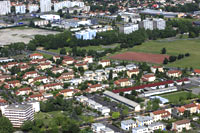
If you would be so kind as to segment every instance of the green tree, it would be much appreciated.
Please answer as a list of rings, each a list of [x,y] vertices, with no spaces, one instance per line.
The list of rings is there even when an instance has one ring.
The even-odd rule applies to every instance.
[[[127,116],[129,112],[129,110],[127,108],[122,111],[123,116]]]
[[[116,21],[120,22],[122,19],[120,15],[119,14],[116,18]]]
[[[34,125],[35,124],[31,121],[26,121],[21,127],[22,131],[26,131],[25,132],[31,131]]]
[[[67,49],[64,48],[60,49],[60,54],[66,55],[66,50]]]
[[[112,119],[116,119],[120,117],[120,112],[113,112],[112,115]]]
[[[109,78],[107,79],[112,80],[113,76],[113,71],[111,69],[109,73]]]
[[[9,120],[8,118],[4,117],[0,117],[0,126],[1,124],[0,129],[0,133],[13,133],[14,130],[12,124]]]
[[[161,50],[161,54],[166,54],[166,48],[164,48]]]
[[[163,62],[163,64],[166,64],[164,65],[168,64],[168,59],[166,57]]]

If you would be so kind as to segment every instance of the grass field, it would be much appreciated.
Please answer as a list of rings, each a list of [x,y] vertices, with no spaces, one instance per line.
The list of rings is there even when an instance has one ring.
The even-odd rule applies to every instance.
[[[169,102],[174,103],[178,103],[176,102],[180,101],[181,96],[183,100],[184,99],[187,99],[189,93],[184,91],[178,91],[180,92],[168,93],[170,94],[159,95],[169,100]],[[197,96],[193,94],[192,95],[191,93],[191,97],[194,98]]]
[[[169,63],[168,66],[177,67],[187,67],[200,68],[200,59],[199,61],[200,53],[199,51],[200,47],[200,39],[195,39],[191,40],[182,40],[168,41],[162,40],[150,41],[146,42],[141,45],[136,46],[127,50],[128,51],[140,52],[153,53],[157,53],[157,54],[161,53],[161,49],[164,48],[166,48],[168,56],[169,55],[176,55],[181,54],[190,53],[190,57],[185,57],[184,59],[180,60],[177,61],[173,63]]]

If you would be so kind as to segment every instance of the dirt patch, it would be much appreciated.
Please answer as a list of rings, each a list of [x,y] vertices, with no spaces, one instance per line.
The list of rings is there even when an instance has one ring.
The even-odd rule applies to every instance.
[[[145,62],[158,64],[162,64],[164,59],[166,58],[170,58],[169,57],[168,55],[156,54],[149,53],[133,52],[127,52],[119,54],[109,57],[111,59],[123,60],[132,61]]]

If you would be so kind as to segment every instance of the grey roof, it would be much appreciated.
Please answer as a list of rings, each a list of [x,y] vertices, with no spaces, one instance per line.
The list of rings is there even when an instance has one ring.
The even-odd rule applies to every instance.
[[[106,127],[101,129],[101,130],[105,132],[109,132],[113,131],[114,133],[114,130],[110,129],[112,128]]]
[[[133,107],[134,108],[138,106],[139,106],[139,104],[126,98],[114,93],[110,91],[107,91],[103,92],[103,94],[116,100],[128,105],[129,106]]]
[[[25,110],[33,106],[29,104],[21,104],[17,105],[14,104],[10,105],[4,109],[13,110]]]
[[[135,117],[135,119],[141,122],[151,120],[153,120],[153,118],[149,116],[139,116]]]
[[[101,123],[92,123],[93,126],[98,127],[105,127],[105,125]]]
[[[161,125],[165,125],[164,124],[160,122],[157,122],[153,123],[149,125],[148,126],[148,127],[152,127]]]
[[[133,128],[132,130],[138,130],[144,129],[148,128],[144,126],[140,126],[140,127]]]
[[[127,120],[121,121],[121,124],[128,125],[135,123],[137,123],[135,121],[130,119],[131,120]]]

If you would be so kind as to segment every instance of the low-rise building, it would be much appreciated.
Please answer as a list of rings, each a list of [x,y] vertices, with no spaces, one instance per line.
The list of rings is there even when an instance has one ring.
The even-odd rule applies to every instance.
[[[127,86],[131,86],[132,84],[133,83],[128,80],[130,79],[125,78],[124,79],[120,79],[115,81],[114,84],[117,86],[123,87]]]
[[[101,123],[92,123],[91,128],[94,133],[100,133],[101,131],[102,128],[103,130],[106,126]]]
[[[38,53],[33,53],[35,54],[30,54],[29,58],[30,56],[30,59],[43,59],[43,55]]]
[[[138,126],[143,126],[152,124],[154,121],[154,119],[150,116],[139,116],[135,117],[135,118]]]
[[[153,112],[152,113],[151,111],[150,116],[153,117],[154,121],[158,121],[171,119],[171,113],[167,110],[158,110]]]
[[[148,128],[144,126],[139,126],[141,127],[137,127],[132,129],[132,133],[149,133],[149,132]]]
[[[172,130],[176,131],[177,132],[182,132],[184,128],[186,130],[190,130],[191,128],[190,120],[186,119],[182,120],[180,120],[172,123]]]
[[[180,70],[170,70],[167,72],[167,76],[170,77],[181,77],[182,73]]]
[[[102,60],[97,63],[100,65],[102,65],[102,67],[110,66],[111,65],[110,60]]]
[[[142,81],[151,82],[155,81],[156,80],[156,76],[153,74],[147,74],[142,76]]]
[[[136,77],[139,73],[140,72],[139,69],[131,69],[133,70],[128,70],[127,73],[128,77],[131,78],[132,78],[132,75],[136,75]]]
[[[130,119],[128,120],[121,121],[121,127],[123,130],[127,130],[128,131],[133,128],[137,127],[137,123],[134,121]]]
[[[153,123],[149,125],[148,124],[149,132],[154,132],[156,130],[162,130],[160,131],[166,130],[165,127],[166,126],[162,123],[160,122],[157,122]]]

